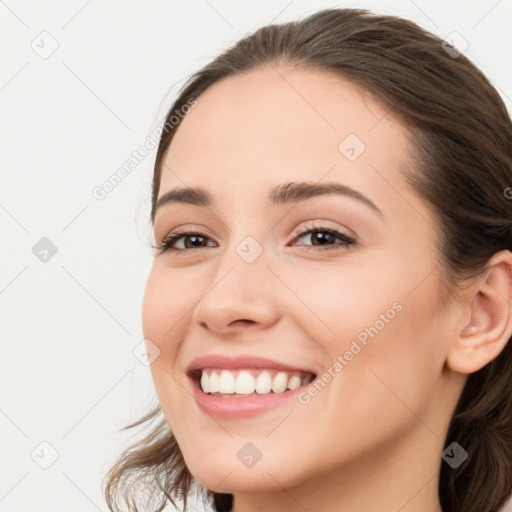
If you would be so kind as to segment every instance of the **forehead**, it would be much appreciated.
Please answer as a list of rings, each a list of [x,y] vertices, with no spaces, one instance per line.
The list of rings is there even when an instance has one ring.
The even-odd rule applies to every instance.
[[[289,66],[270,65],[221,80],[211,86],[197,98],[197,103],[180,123],[164,160],[159,195],[176,186],[201,186],[211,190],[212,194],[228,201],[234,197],[254,195],[261,189],[262,197],[271,186],[280,182],[332,180],[365,190],[368,194],[396,200],[396,192],[408,193],[398,169],[407,161],[409,132],[392,114],[387,106],[343,76],[329,72],[306,70]]]

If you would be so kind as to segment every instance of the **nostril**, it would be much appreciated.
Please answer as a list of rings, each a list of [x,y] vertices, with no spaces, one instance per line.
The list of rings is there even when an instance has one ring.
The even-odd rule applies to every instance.
[[[230,325],[235,324],[237,324],[239,322],[251,324],[255,323],[254,322],[253,320],[245,319],[239,319],[239,320],[232,321]]]

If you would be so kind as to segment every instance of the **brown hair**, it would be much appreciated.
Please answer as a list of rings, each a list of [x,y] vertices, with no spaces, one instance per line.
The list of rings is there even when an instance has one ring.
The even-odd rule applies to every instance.
[[[378,15],[362,9],[324,9],[302,20],[263,27],[239,41],[189,78],[168,113],[167,121],[189,101],[223,78],[254,70],[259,66],[282,62],[306,69],[335,72],[374,94],[412,130],[415,153],[415,170],[403,175],[434,210],[439,228],[439,255],[448,293],[454,297],[463,280],[485,272],[488,261],[495,252],[505,249],[512,250],[512,200],[508,200],[506,192],[512,184],[512,125],[504,103],[495,89],[476,66],[437,37],[408,20],[388,15]],[[468,459],[455,470],[440,460],[439,498],[445,512],[498,512],[512,492],[512,345],[510,339],[500,355],[480,370],[469,376],[454,412],[448,431],[445,446],[456,440],[468,453]],[[194,480],[185,464],[179,446],[162,417],[149,435],[123,453],[106,477],[105,497],[111,511],[119,495],[136,511],[136,485],[145,489],[150,496],[159,495],[158,511],[175,498],[186,498]],[[153,225],[163,159],[179,124],[164,132],[159,143],[154,170],[151,219]],[[124,428],[131,428],[156,418],[162,412],[158,404],[146,416]],[[206,496],[213,498],[215,493],[206,489]],[[146,501],[142,509],[149,510]]]

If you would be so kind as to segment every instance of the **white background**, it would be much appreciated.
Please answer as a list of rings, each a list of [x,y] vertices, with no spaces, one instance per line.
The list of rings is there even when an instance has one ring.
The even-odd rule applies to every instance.
[[[365,7],[380,13],[403,15],[443,38],[456,30],[470,43],[466,53],[491,79],[512,112],[512,72],[510,64],[512,4],[509,0],[468,2],[420,0],[352,2],[193,0],[187,2],[99,0],[31,1],[0,0],[1,67],[0,72],[1,159],[0,166],[0,345],[0,511],[107,512],[101,489],[103,474],[131,436],[116,430],[140,415],[143,405],[155,398],[149,371],[131,352],[142,341],[141,308],[144,286],[151,263],[149,216],[151,178],[155,149],[103,200],[94,199],[92,190],[106,181],[143,143],[188,76],[242,36],[265,24],[285,22],[330,6]],[[31,249],[43,236],[51,240],[58,251],[47,263],[38,260]],[[42,469],[35,460],[50,462],[52,450],[41,442],[48,442],[59,455],[49,469]],[[49,58],[42,58],[32,47],[51,49],[51,44],[59,46]]]

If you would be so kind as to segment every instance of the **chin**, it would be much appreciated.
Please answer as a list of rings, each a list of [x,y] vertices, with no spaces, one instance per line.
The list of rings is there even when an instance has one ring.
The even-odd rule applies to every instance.
[[[297,457],[288,457],[283,461],[269,460],[263,461],[263,458],[251,467],[247,467],[237,459],[235,449],[231,455],[229,447],[222,456],[216,457],[211,452],[208,460],[199,454],[192,457],[186,457],[185,461],[193,477],[204,487],[216,492],[225,493],[275,491],[282,491],[283,487],[287,488],[294,485],[295,478],[290,473],[290,461]]]

